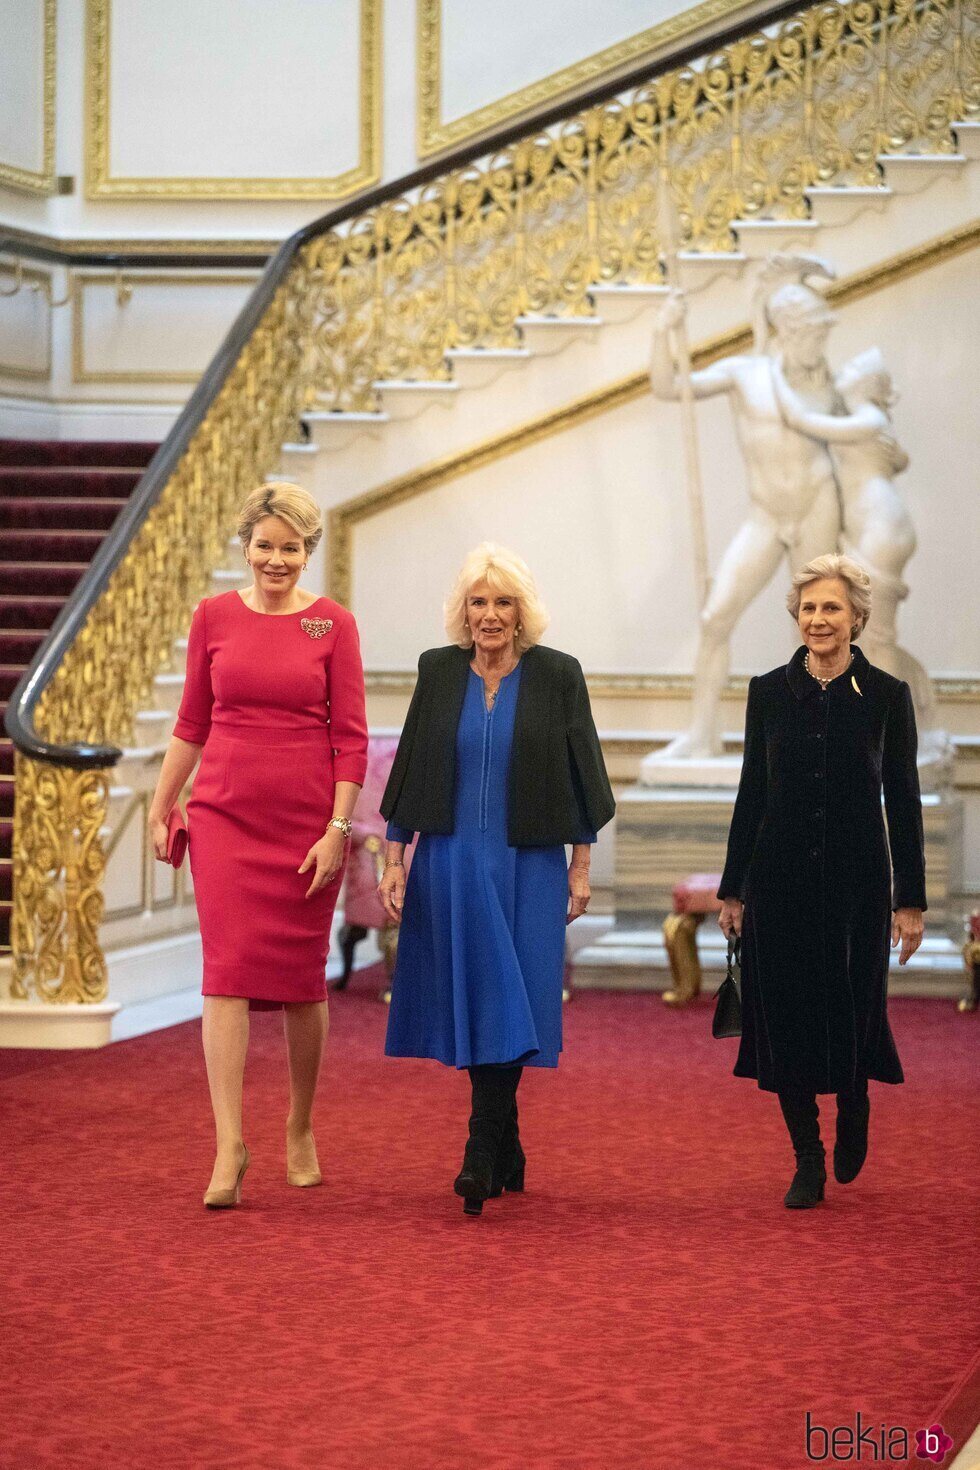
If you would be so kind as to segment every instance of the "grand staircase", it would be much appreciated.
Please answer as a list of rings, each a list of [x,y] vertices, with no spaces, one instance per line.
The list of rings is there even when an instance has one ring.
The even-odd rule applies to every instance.
[[[710,69],[690,60],[603,85],[587,99],[512,128],[324,217],[282,246],[137,491],[143,522],[126,543],[110,538],[70,609],[74,641],[45,669],[43,632],[126,502],[136,462],[122,459],[69,494],[57,462],[6,463],[0,550],[44,565],[37,577],[4,567],[3,595],[17,602],[3,656],[6,694],[39,646],[37,689],[22,688],[12,721],[25,756],[17,774],[27,800],[18,815],[23,872],[44,899],[45,924],[34,934],[18,898],[21,937],[9,1003],[1,1012],[97,1011],[161,994],[167,972],[193,983],[193,901],[185,882],[148,863],[142,818],[182,686],[183,640],[191,608],[201,595],[242,582],[241,556],[229,542],[234,509],[248,485],[278,473],[307,484],[330,514],[328,591],[345,601],[351,591],[354,525],[446,480],[440,454],[462,474],[475,466],[487,437],[519,447],[613,395],[644,392],[651,318],[670,282],[691,292],[694,343],[745,336],[745,277],[773,249],[829,253],[854,291],[885,256],[914,256],[933,235],[962,233],[977,215],[978,96],[974,18],[955,0],[895,9],[878,0],[871,7],[820,5],[720,42]],[[62,854],[52,862],[38,813],[39,790],[56,766]],[[670,246],[662,204],[665,180],[681,230]],[[91,690],[112,691],[102,726],[91,720]],[[889,87],[862,87],[865,61]],[[881,215],[880,232],[851,225]]]
[[[6,713],[7,701],[154,454],[156,444],[0,439],[0,711]],[[12,742],[5,735],[0,741],[0,953],[9,952],[12,893],[12,846],[15,797]]]

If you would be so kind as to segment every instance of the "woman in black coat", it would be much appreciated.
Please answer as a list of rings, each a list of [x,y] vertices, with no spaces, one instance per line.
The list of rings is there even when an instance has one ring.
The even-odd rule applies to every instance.
[[[797,1170],[784,1202],[789,1208],[810,1208],[823,1198],[826,1172],[816,1095],[837,1093],[837,1119],[834,1172],[841,1184],[855,1179],[866,1157],[869,1118],[868,1079],[897,1084],[905,1080],[886,1013],[889,943],[902,943],[900,963],[905,964],[921,943],[926,905],[923,834],[913,706],[908,685],[872,666],[852,643],[866,624],[871,604],[871,582],[861,567],[843,555],[817,557],[797,574],[787,601],[804,641],[787,666],[750,680],[742,773],[729,836],[726,866],[719,889],[721,929],[741,935],[743,1025],[735,1075],[756,1078],[760,1087],[777,1093],[796,1153]],[[888,822],[887,836],[881,810],[882,789]]]
[[[401,926],[386,1046],[388,1055],[428,1057],[470,1072],[473,1110],[463,1164],[454,1186],[468,1214],[479,1214],[485,1199],[523,1186],[525,1160],[517,1128],[516,1090],[523,1066],[555,1067],[560,1049],[565,926],[588,907],[590,844],[615,810],[581,669],[575,659],[538,643],[547,621],[526,565],[510,552],[484,545],[468,558],[446,607],[446,628],[453,643],[421,655],[418,680],[381,808],[389,823],[385,869],[379,890],[389,916]],[[417,832],[421,834],[406,887],[402,856]]]

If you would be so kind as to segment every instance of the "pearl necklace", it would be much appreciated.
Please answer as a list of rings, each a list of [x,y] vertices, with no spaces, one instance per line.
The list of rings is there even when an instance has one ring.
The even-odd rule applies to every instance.
[[[838,673],[824,678],[814,673],[810,668],[809,653],[808,649],[804,658],[804,665],[806,672],[820,684],[822,690],[826,691],[829,683],[842,675],[853,662],[854,654],[852,649],[848,662]]]

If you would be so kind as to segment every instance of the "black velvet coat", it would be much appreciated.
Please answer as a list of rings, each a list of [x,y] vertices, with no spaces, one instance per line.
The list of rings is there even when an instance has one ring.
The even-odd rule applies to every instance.
[[[823,1093],[849,1090],[862,1075],[893,1084],[905,1080],[885,1011],[892,907],[926,907],[922,813],[916,762],[917,737],[909,686],[871,665],[856,647],[852,666],[823,690],[804,668],[805,648],[799,648],[789,664],[753,679],[749,685],[743,767],[729,837],[727,861],[718,896],[744,899],[742,948],[743,1032],[734,1075],[756,1078],[761,1088],[772,1091],[797,1088]],[[882,789],[888,821],[888,836],[882,816]]]
[[[523,668],[518,694],[508,786],[508,844],[513,847],[546,847],[588,841],[614,816],[615,805],[592,715],[586,682],[578,660],[555,649],[536,644],[522,655]],[[412,831],[450,835],[454,827],[456,758],[456,735],[463,706],[472,651],[451,645],[426,651],[420,656],[418,678],[380,809],[384,818]]]

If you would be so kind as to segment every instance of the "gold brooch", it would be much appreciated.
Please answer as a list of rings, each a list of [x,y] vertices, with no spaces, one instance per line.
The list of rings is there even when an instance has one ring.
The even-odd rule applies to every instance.
[[[852,685],[855,690],[861,697],[862,693],[857,683],[856,678],[853,674],[851,680]]]
[[[333,624],[332,620],[317,618],[303,618],[300,623],[303,630],[310,638],[319,639],[332,629]]]

